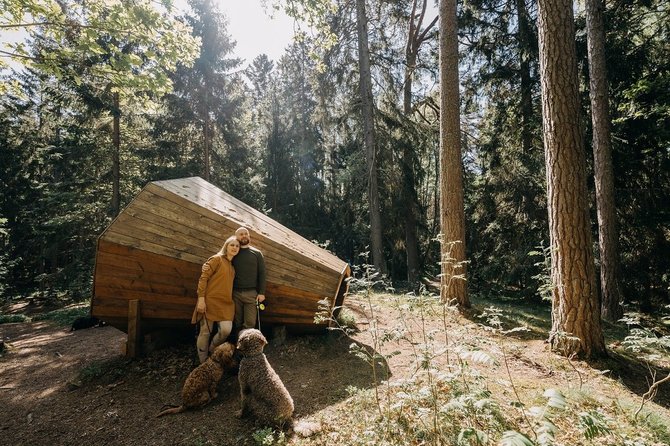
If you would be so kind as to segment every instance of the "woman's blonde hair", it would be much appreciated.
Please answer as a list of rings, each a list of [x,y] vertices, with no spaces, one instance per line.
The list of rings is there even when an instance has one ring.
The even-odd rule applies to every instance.
[[[235,235],[228,237],[224,243],[221,249],[217,254],[217,255],[221,255],[225,257],[227,256],[227,248],[229,244],[233,241],[237,241],[237,239]]]

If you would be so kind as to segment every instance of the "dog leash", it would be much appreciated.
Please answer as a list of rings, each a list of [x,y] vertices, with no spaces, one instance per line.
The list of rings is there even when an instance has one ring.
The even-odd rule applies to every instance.
[[[209,321],[206,317],[205,313],[201,313],[199,317],[197,317],[196,322],[198,322],[198,326],[200,325],[199,323],[201,319],[205,318],[205,323],[207,327],[211,338],[212,326],[210,328]]]
[[[260,311],[260,308],[262,304],[257,300],[256,300],[257,318],[258,326],[258,330],[261,331]],[[264,309],[264,306],[263,307]]]

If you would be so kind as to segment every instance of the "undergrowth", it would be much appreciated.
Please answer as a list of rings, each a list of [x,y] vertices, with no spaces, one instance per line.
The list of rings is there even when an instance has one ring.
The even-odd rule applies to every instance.
[[[384,280],[370,267],[366,266],[356,271],[350,282],[351,300],[357,299],[366,309],[367,320],[360,321],[371,347],[367,350],[352,342],[350,352],[365,360],[371,368],[374,384],[371,389],[349,389],[351,396],[330,415],[336,422],[316,439],[293,439],[289,444],[399,445],[492,445],[511,446],[578,445],[657,446],[670,444],[666,419],[649,408],[637,417],[635,404],[620,395],[590,397],[600,388],[579,372],[569,358],[554,358],[565,363],[562,373],[572,373],[579,376],[560,388],[555,386],[535,390],[523,376],[516,376],[509,366],[512,356],[511,335],[528,329],[523,326],[510,326],[509,314],[492,305],[480,312],[478,329],[463,336],[463,319],[456,307],[440,302],[439,297],[425,291],[415,294],[397,295],[388,287],[385,294],[374,291],[384,288]],[[411,374],[389,380],[384,365],[396,355],[399,344],[411,347]],[[349,319],[333,317],[328,302],[322,302],[322,310],[316,319],[318,323],[329,322],[332,329],[350,337],[355,332]],[[380,305],[392,305],[399,317],[391,324],[381,325],[375,316]],[[486,375],[485,370],[495,370],[494,378]]]
[[[26,322],[30,320],[30,318],[29,318],[23,314],[0,314],[0,324],[9,323],[17,323]]]
[[[109,384],[117,381],[128,373],[128,359],[121,357],[109,360],[93,362],[81,369],[78,375],[78,381],[82,384],[94,383],[97,384]]]
[[[29,316],[21,313],[15,314],[0,314],[0,324],[7,323],[28,322],[45,321],[49,321],[61,326],[66,326],[71,325],[74,320],[79,317],[88,316],[90,311],[88,305],[77,305],[79,306],[68,307]]]
[[[73,320],[79,317],[84,317],[89,315],[89,306],[79,306],[75,307],[66,308],[55,310],[33,316],[31,321],[50,321],[61,326],[67,326],[72,324]]]

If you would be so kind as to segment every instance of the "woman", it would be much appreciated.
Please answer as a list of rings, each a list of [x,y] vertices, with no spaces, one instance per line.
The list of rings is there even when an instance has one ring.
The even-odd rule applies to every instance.
[[[240,245],[235,236],[231,236],[227,239],[219,252],[210,258],[203,264],[197,290],[198,300],[193,314],[191,323],[199,322],[200,326],[199,333],[196,344],[200,363],[205,362],[210,352],[226,340],[232,329],[235,308],[232,298],[232,290],[235,273],[231,260],[239,251]],[[218,332],[210,342],[210,337],[214,324],[218,324]]]

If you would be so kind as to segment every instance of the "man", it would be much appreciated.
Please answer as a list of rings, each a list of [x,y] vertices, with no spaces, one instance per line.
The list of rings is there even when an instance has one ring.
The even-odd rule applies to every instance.
[[[235,276],[233,284],[233,300],[235,304],[235,313],[234,317],[236,330],[256,327],[257,303],[265,301],[266,274],[264,258],[260,250],[250,246],[250,235],[248,229],[242,226],[236,230],[235,235],[240,245],[240,252],[233,258],[232,263],[235,268]]]

